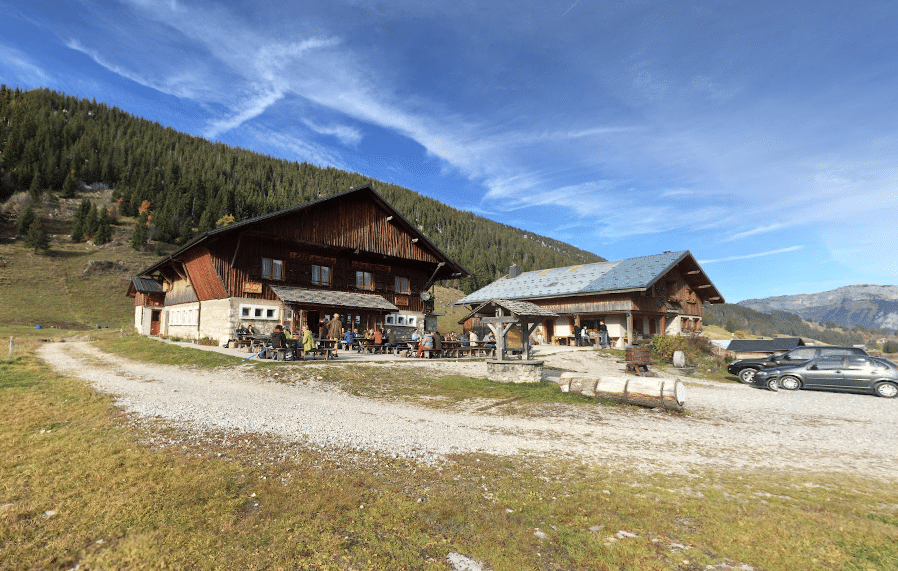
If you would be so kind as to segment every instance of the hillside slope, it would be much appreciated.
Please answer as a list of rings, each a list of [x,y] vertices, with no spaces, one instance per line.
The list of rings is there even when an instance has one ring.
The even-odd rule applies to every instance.
[[[362,185],[371,185],[447,254],[471,271],[473,278],[458,285],[468,293],[505,274],[512,263],[517,263],[524,271],[602,261],[601,257],[553,239],[518,229],[446,205],[411,190],[354,173],[272,158],[177,132],[147,120],[133,117],[119,109],[46,90],[16,91],[0,87],[0,201],[26,190],[36,197],[60,190],[74,196],[74,189],[97,183],[116,190],[112,198],[120,199],[120,213],[125,216],[136,216],[142,204],[149,203],[156,240],[179,245],[215,226],[216,221],[229,214],[238,221]]]

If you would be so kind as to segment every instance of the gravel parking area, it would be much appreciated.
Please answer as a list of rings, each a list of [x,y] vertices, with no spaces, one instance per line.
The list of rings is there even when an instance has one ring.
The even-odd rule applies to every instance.
[[[141,418],[169,420],[196,434],[211,431],[263,433],[294,443],[331,449],[375,452],[438,463],[451,453],[480,452],[494,454],[572,457],[626,471],[684,473],[706,469],[750,469],[845,473],[898,481],[898,450],[891,441],[898,424],[898,399],[806,391],[774,393],[736,384],[680,376],[687,386],[686,415],[629,407],[591,408],[543,405],[525,417],[503,414],[502,406],[456,410],[436,409],[349,395],[317,379],[322,367],[345,367],[346,360],[300,366],[285,363],[275,379],[260,379],[250,365],[221,371],[141,363],[110,356],[89,343],[50,343],[40,348],[38,355],[62,373],[82,378],[101,391],[117,395],[117,405]],[[544,348],[541,356],[550,374],[566,370],[602,375],[622,375],[621,365],[591,349]],[[477,361],[434,361],[383,359],[370,363],[408,376],[421,367],[485,378],[485,363]]]

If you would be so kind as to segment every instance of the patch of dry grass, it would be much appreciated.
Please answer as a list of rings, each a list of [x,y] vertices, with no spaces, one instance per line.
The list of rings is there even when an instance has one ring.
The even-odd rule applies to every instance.
[[[190,432],[186,427],[125,415],[80,381],[57,376],[28,354],[0,362],[0,569],[122,569],[127,568],[276,569],[447,569],[446,554],[459,552],[496,570],[508,569],[739,569],[744,563],[755,569],[898,569],[898,510],[891,487],[866,479],[779,473],[696,473],[690,478],[630,473],[625,466],[591,467],[558,458],[461,455],[442,465],[430,466],[353,450],[315,448],[252,434]],[[460,391],[480,390],[463,381]]]

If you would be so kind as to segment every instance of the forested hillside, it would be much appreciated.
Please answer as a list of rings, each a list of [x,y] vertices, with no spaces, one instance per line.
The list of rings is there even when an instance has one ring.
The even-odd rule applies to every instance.
[[[820,325],[814,327],[796,314],[780,311],[773,311],[769,313],[762,313],[738,304],[705,304],[703,320],[705,324],[723,327],[732,332],[740,330],[753,335],[764,336],[792,336],[818,340],[825,343],[837,345],[850,345],[867,344],[869,340],[887,336],[890,332],[886,330],[872,330],[857,326],[849,330],[836,327]]]
[[[136,118],[116,108],[47,90],[22,91],[1,86],[0,91],[0,202],[20,191],[28,191],[37,201],[49,191],[73,198],[86,185],[101,183],[115,189],[114,198],[121,199],[120,212],[126,216],[136,216],[142,203],[149,202],[156,240],[180,244],[211,228],[224,216],[233,216],[237,221],[366,184],[371,185],[445,252],[466,267],[474,276],[460,285],[467,294],[506,273],[509,265],[517,262],[524,271],[599,261],[603,258],[564,243],[505,225],[445,205],[411,190],[345,171],[278,159],[183,134],[142,118]]]

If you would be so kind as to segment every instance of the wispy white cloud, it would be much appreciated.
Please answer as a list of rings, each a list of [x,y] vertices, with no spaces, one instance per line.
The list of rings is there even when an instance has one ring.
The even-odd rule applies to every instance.
[[[355,146],[359,144],[363,137],[362,133],[359,129],[346,125],[335,124],[331,125],[321,125],[308,119],[302,119],[302,122],[313,131],[320,134],[327,135],[335,137],[345,145],[351,146]]]
[[[738,240],[748,237],[766,233],[774,231],[784,227],[784,224],[778,223],[774,223],[754,228],[750,230],[735,234],[726,239],[726,242]]]
[[[739,255],[715,259],[702,260],[698,263],[705,264],[709,264],[721,262],[725,262],[756,258],[786,253],[802,249],[803,245],[790,246],[790,247],[744,255]]]
[[[51,77],[27,56],[19,50],[10,46],[0,43],[0,63],[5,67],[11,68],[10,71],[14,71],[25,82],[30,85],[37,86],[47,85],[51,83]]]

